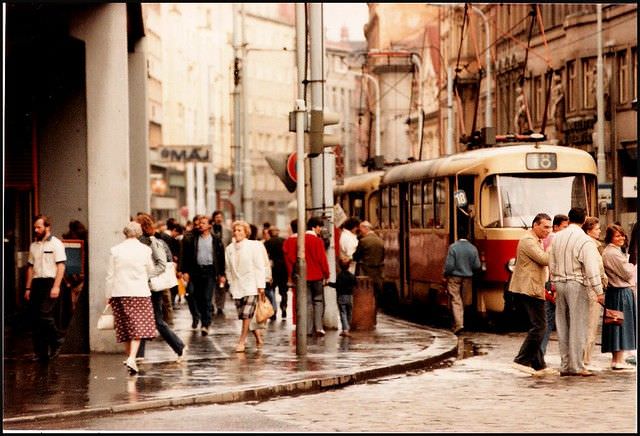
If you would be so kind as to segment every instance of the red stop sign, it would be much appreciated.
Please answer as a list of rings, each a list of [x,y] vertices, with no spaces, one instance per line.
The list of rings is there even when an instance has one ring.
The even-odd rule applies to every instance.
[[[289,176],[294,182],[297,182],[297,173],[296,169],[297,161],[297,152],[293,152],[288,156],[287,160],[286,169]]]

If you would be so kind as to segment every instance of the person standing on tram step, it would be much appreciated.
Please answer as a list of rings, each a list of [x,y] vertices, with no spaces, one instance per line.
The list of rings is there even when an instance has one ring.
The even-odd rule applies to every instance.
[[[51,221],[49,217],[41,214],[36,216],[33,222],[35,241],[30,244],[24,298],[29,304],[29,312],[31,319],[33,344],[35,355],[34,360],[44,363],[57,357],[64,340],[55,323],[54,315],[60,293],[60,288],[66,265],[66,253],[63,243],[56,237],[51,234]]]
[[[566,229],[558,233],[551,246],[549,261],[550,279],[556,290],[556,324],[561,363],[560,376],[593,376],[593,372],[587,370],[584,366],[584,348],[587,338],[587,330],[590,299],[596,298],[600,304],[604,304],[604,296],[598,262],[599,254],[596,246],[588,235],[581,229],[586,217],[585,209],[578,207],[573,207],[568,213],[569,225]]]
[[[555,313],[556,307],[555,303],[545,298],[546,329],[541,345],[543,354],[546,354],[547,345],[552,331],[555,330]],[[558,214],[554,216],[552,224],[552,231],[543,242],[543,247],[545,251],[549,251],[556,234],[568,226],[569,222],[568,216],[564,214]],[[545,285],[545,289],[550,291],[555,299],[555,288],[551,286],[551,283],[548,276]]]
[[[452,332],[457,335],[461,333],[464,328],[464,306],[462,298],[462,292],[472,292],[472,280],[474,273],[481,269],[481,263],[477,249],[471,242],[466,239],[466,234],[459,232],[458,236],[458,240],[449,246],[444,268],[444,275],[447,282],[447,291],[451,297],[453,321]]]
[[[552,221],[550,216],[544,213],[538,213],[532,223],[532,228],[528,230],[518,243],[515,265],[509,288],[528,315],[530,327],[517,355],[513,361],[517,369],[536,375],[553,374],[553,370],[547,369],[541,345],[546,330],[545,297],[545,284],[547,276],[547,267],[549,263],[549,253],[543,249],[543,241],[552,231]]]

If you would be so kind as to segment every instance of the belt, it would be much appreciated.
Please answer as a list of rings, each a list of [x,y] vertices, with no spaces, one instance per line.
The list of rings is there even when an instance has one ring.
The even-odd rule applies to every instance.
[[[209,269],[213,267],[213,264],[202,265],[198,264],[198,267],[202,269]]]

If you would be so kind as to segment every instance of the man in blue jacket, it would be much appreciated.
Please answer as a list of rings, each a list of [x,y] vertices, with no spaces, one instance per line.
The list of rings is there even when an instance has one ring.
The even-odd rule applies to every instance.
[[[458,240],[449,246],[444,269],[444,275],[447,280],[447,291],[451,297],[452,311],[454,323],[452,330],[456,335],[460,333],[464,326],[463,319],[464,311],[464,307],[462,299],[462,291],[468,292],[472,292],[472,278],[475,271],[481,269],[481,264],[477,248],[472,243],[467,240],[465,235],[460,232]]]

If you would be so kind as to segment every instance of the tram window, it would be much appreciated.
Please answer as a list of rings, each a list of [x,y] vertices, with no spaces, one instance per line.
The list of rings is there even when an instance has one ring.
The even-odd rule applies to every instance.
[[[381,205],[380,224],[382,228],[389,228],[389,203],[388,199],[389,197],[389,188],[381,188]]]
[[[587,207],[587,189],[584,175],[564,175],[560,174],[544,175],[526,175],[510,174],[497,176],[493,179],[485,181],[482,190],[481,216],[483,225],[487,227],[516,227],[527,228],[532,225],[532,221],[537,213],[544,212],[552,216],[561,213],[565,214],[573,207]],[[499,191],[499,201],[495,190]]]
[[[483,226],[490,228],[500,227],[500,213],[498,189],[495,176],[489,176],[482,185],[481,194],[481,206],[480,210],[481,216],[481,222]]]
[[[446,205],[446,188],[444,180],[435,180],[435,192],[436,202],[435,213],[435,217],[434,228],[444,228],[444,224],[446,221],[447,212]]]
[[[380,208],[379,210],[380,202],[380,194],[381,193],[377,192],[370,195],[368,202],[368,218],[371,223],[374,227],[374,228],[379,227],[381,222],[380,217]]]
[[[398,202],[399,204],[399,188],[397,185],[390,188],[390,216],[389,218],[390,228],[399,228]]]
[[[430,228],[434,228],[434,220],[433,187],[433,183],[430,179],[429,181],[424,181],[422,186],[423,194],[423,220],[425,227]]]
[[[411,188],[411,228],[422,228],[422,198],[421,186],[419,182],[410,184]]]

